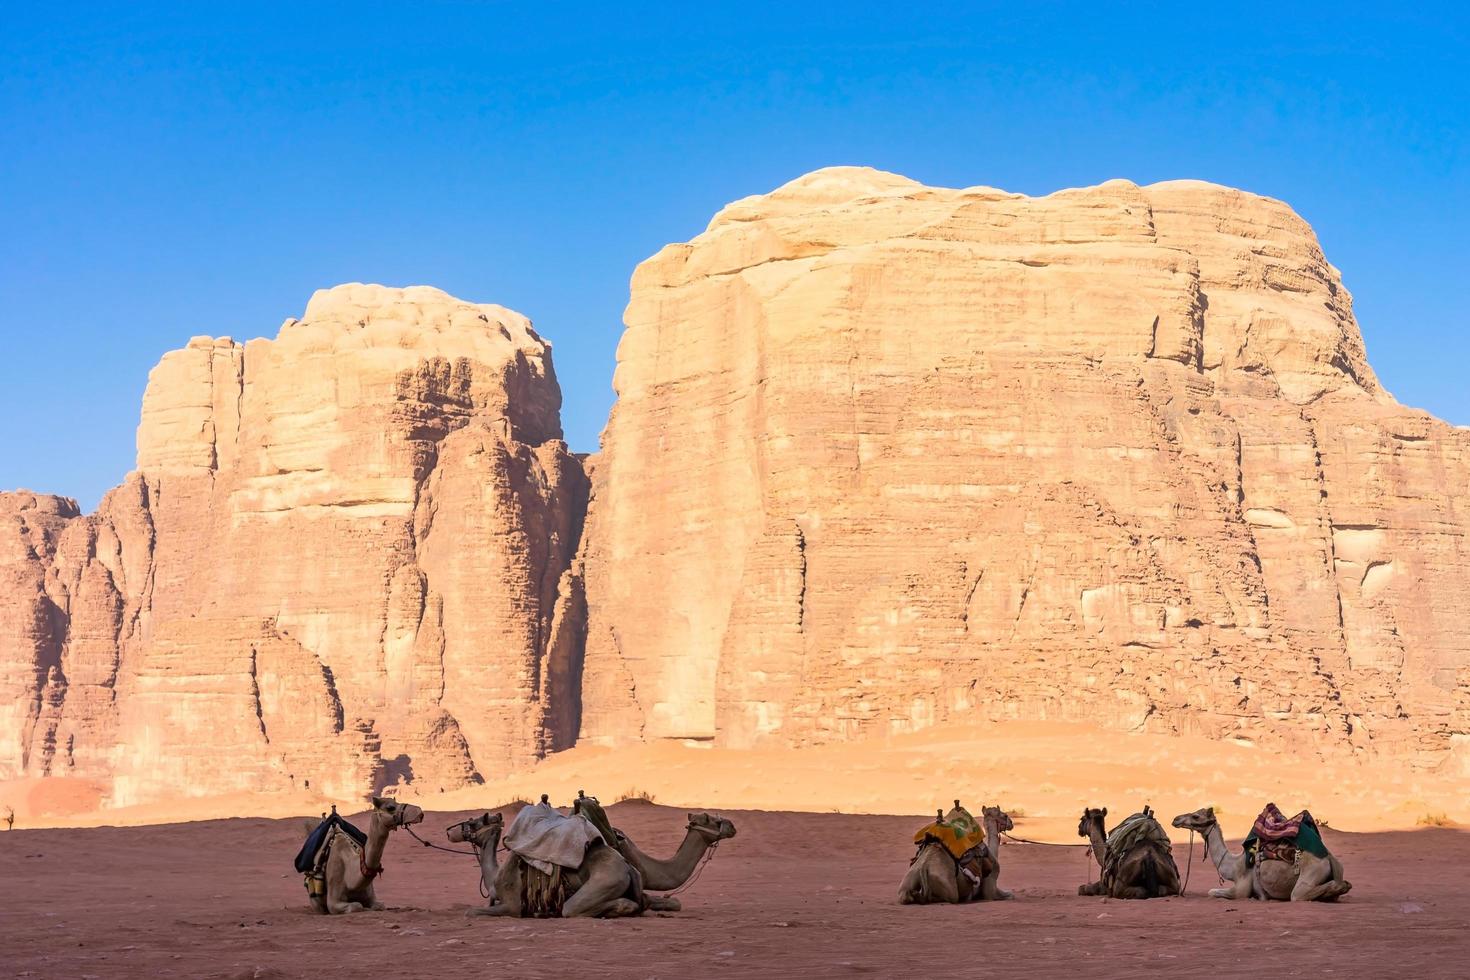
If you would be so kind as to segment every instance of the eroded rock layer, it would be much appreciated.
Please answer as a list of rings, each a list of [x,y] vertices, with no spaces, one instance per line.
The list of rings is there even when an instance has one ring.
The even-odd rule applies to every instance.
[[[150,376],[138,434],[138,468],[87,517],[69,500],[26,493],[0,495],[0,775],[71,775],[101,782],[116,806],[168,795],[310,787],[341,798],[402,779],[427,789],[457,786],[526,763],[576,737],[562,703],[573,651],[553,643],[554,615],[579,537],[587,490],[581,465],[561,442],[560,396],[548,348],[522,316],[498,306],[464,304],[434,289],[349,285],[316,293],[301,320],[287,320],[275,340],[196,339],[164,357]]]
[[[1141,187],[1122,180],[1034,199],[988,188],[936,189],[878,171],[834,168],[728,206],[692,242],[669,246],[636,269],[616,373],[617,400],[597,458],[582,559],[587,617],[582,732],[587,738],[674,737],[803,744],[911,729],[958,717],[1096,719],[1122,730],[1188,732],[1448,763],[1470,734],[1470,567],[1466,544],[1470,434],[1394,402],[1369,369],[1349,297],[1306,223],[1280,202],[1208,184],[1178,181]]]

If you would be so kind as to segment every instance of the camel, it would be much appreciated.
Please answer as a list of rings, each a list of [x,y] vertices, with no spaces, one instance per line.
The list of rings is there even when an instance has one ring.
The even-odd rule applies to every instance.
[[[562,917],[621,917],[641,914],[645,909],[678,910],[676,899],[672,908],[644,897],[639,875],[615,849],[605,843],[595,841],[588,847],[582,864],[576,869],[561,869],[560,875],[565,894],[560,913]],[[467,914],[516,917],[537,914],[526,895],[544,876],[514,854],[501,864],[497,854],[504,825],[502,815],[486,813],[448,829],[449,840],[471,842],[478,852],[483,888],[490,895],[487,907],[470,909]]]
[[[1176,816],[1172,822],[1174,827],[1199,832],[1204,838],[1207,851],[1221,878],[1228,885],[1208,890],[1211,897],[1239,900],[1255,899],[1285,901],[1335,901],[1351,889],[1351,884],[1345,880],[1343,867],[1335,856],[1320,857],[1299,849],[1296,862],[1260,860],[1251,868],[1243,851],[1232,854],[1228,849],[1212,806]]]
[[[425,816],[420,807],[373,796],[366,845],[360,848],[347,834],[334,831],[323,867],[325,886],[321,894],[311,893],[310,898],[313,909],[322,914],[347,914],[365,910],[382,911],[386,907],[375,898],[374,879],[383,872],[382,854],[390,832],[404,826],[421,822]]]
[[[686,836],[674,855],[667,859],[657,859],[643,853],[629,837],[620,830],[614,830],[617,850],[642,876],[644,889],[656,891],[667,891],[680,887],[688,881],[697,869],[702,858],[722,841],[734,837],[737,831],[731,821],[705,813],[695,814],[687,814]]]
[[[972,879],[973,872],[962,871],[959,864],[944,843],[930,838],[921,845],[901,885],[898,899],[900,904],[955,904],[983,900],[1008,900],[1014,893],[998,888],[1000,870],[999,855],[1001,833],[1013,829],[1013,821],[999,806],[983,806],[982,811],[986,852],[978,862],[982,873],[978,882]],[[939,813],[940,822],[951,821],[961,809],[957,799],[949,815]]]
[[[1110,856],[1104,821],[1108,810],[1104,808],[1085,808],[1078,829],[1079,836],[1089,839],[1094,856],[1101,870],[1100,880],[1079,886],[1077,894],[1085,896],[1104,896],[1119,899],[1144,899],[1182,894],[1182,888],[1170,846],[1156,839],[1142,837],[1133,842],[1123,853]],[[1150,809],[1146,808],[1140,816],[1157,826]]]
[[[496,904],[497,854],[505,820],[501,814],[492,814],[487,811],[481,815],[449,827],[445,833],[451,843],[469,843],[473,846],[481,871],[481,892],[487,899],[487,908]]]

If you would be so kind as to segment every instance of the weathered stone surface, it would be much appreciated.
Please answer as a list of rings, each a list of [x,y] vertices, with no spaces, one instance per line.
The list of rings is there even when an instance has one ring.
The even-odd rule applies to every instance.
[[[66,774],[102,781],[115,805],[169,795],[308,786],[344,798],[401,778],[426,788],[457,786],[532,760],[575,733],[554,730],[548,679],[568,668],[553,661],[552,618],[585,512],[586,476],[560,439],[560,396],[547,346],[520,315],[497,306],[462,303],[435,289],[347,285],[315,294],[301,320],[288,320],[275,340],[196,339],[164,357],[150,377],[138,433],[138,469],[90,515],[82,518],[71,501],[23,493],[0,496],[0,776]]]
[[[562,444],[550,350],[518,313],[459,302],[434,289],[345,286],[322,292],[271,341],[199,337],[158,363],[144,399],[136,471],[85,517],[69,499],[0,493],[0,776],[74,775],[102,784],[112,805],[186,794],[306,788],[343,798],[401,779],[432,791],[502,774],[576,741],[669,738],[812,745],[971,719],[1084,720],[1123,730],[1193,734],[1408,761],[1470,776],[1469,434],[1395,402],[1369,368],[1348,295],[1306,224],[1282,203],[1199,182],[1111,183],[1033,199],[988,188],[936,189],[876,171],[835,168],[728,206],[691,242],[667,247],[636,270],[602,452],[580,461]]]
[[[618,396],[596,463],[581,563],[588,617],[581,732],[588,738],[675,737],[803,744],[905,730],[962,717],[1099,720],[1115,728],[1214,735],[1407,756],[1422,764],[1445,764],[1470,731],[1470,567],[1465,544],[1470,435],[1394,402],[1369,369],[1349,297],[1307,225],[1281,202],[1190,180],[1140,187],[1122,180],[1034,199],[988,188],[936,189],[872,170],[825,169],[723,209],[694,241],[667,247],[636,270],[614,382]]]

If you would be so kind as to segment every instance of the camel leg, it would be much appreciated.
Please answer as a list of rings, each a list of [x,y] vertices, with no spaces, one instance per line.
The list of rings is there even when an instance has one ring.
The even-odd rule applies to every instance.
[[[638,904],[630,899],[621,897],[622,888],[598,887],[590,881],[563,903],[562,916],[567,918],[578,917],[615,917],[636,914],[639,908]]]
[[[1227,881],[1220,887],[1209,889],[1208,893],[1209,897],[1238,901],[1250,899],[1251,895],[1253,873],[1240,869],[1240,877]]]
[[[1079,896],[1100,896],[1106,894],[1102,881],[1088,883],[1078,887],[1078,892]]]
[[[1301,901],[1333,901],[1351,887],[1344,881],[1339,880],[1340,867],[1331,858],[1313,863],[1310,867],[1303,868],[1291,893],[1290,900],[1294,902]]]
[[[332,914],[347,914],[361,911],[365,908],[362,903],[348,899],[346,889],[338,882],[334,883],[329,876],[327,886],[325,907]]]
[[[514,916],[518,914],[518,910],[513,909],[505,905],[495,905],[487,907],[477,907],[468,909],[465,913],[466,917],[475,916]]]
[[[998,885],[998,872],[987,877],[981,882],[980,891],[980,897],[984,900],[992,901],[1001,900],[1007,900],[1013,898],[1013,892],[1001,889]]]
[[[562,916],[567,918],[578,917],[618,917],[639,914],[643,908],[641,885],[635,872],[623,862],[622,857],[609,849],[595,848],[589,852],[588,859],[581,870],[584,876],[582,885],[563,902]],[[616,857],[616,862],[602,860],[604,850]],[[637,899],[627,897],[630,893],[637,895]]]
[[[646,896],[649,910],[664,912],[677,912],[682,910],[681,902],[677,898],[670,896]]]

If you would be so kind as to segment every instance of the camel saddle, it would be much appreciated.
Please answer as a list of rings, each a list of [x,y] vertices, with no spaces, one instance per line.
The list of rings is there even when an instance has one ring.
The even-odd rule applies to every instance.
[[[338,833],[346,834],[360,849],[365,848],[367,839],[366,833],[338,815],[334,806],[330,815],[326,816],[316,828],[311,831],[295,859],[294,866],[297,872],[305,874],[319,874],[332,838]]]
[[[1273,802],[1268,803],[1256,820],[1243,845],[1247,866],[1253,866],[1257,861],[1276,860],[1294,863],[1300,850],[1324,859],[1329,853],[1322,840],[1317,823],[1308,810],[1304,810],[1289,819]]]
[[[953,857],[958,859],[978,846],[983,847],[985,843],[984,830],[963,807],[955,807],[941,819],[921,827],[914,835],[914,843],[920,845],[932,840],[942,843]]]
[[[1105,847],[1106,862],[1101,870],[1105,881],[1111,880],[1118,865],[1128,853],[1140,845],[1151,844],[1161,846],[1170,864],[1173,864],[1171,841],[1161,824],[1148,811],[1133,814],[1125,819],[1107,835]]]
[[[914,834],[914,843],[921,849],[931,841],[943,845],[962,873],[976,885],[996,869],[996,862],[988,850],[983,829],[965,809],[957,806],[949,811],[943,818],[926,825]]]
[[[565,815],[543,802],[522,808],[516,816],[504,836],[505,846],[529,865],[549,877],[558,868],[576,869],[581,866],[588,846],[603,839],[601,832],[585,817],[579,814]]]

